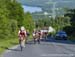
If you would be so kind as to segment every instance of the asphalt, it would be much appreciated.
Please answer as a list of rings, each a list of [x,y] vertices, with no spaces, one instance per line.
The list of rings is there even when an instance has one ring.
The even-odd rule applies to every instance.
[[[2,56],[3,57],[75,57],[75,43],[72,42],[68,40],[56,40],[53,38],[47,37],[49,38],[45,41],[41,41],[41,42],[39,45],[38,43],[34,44],[33,41],[31,41],[27,43],[25,48],[23,48],[23,51],[21,51],[19,45],[15,46],[15,48],[10,48],[3,53]]]

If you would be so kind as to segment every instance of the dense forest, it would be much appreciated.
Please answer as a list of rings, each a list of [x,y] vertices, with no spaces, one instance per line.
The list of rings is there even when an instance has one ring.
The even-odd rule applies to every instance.
[[[0,0],[0,40],[3,39],[11,38],[15,38],[17,35],[18,31],[21,26],[25,26],[25,28],[31,31],[32,31],[33,27],[34,27],[32,18],[31,14],[29,12],[25,13],[22,7],[22,5],[14,0]],[[32,24],[33,26],[31,26]]]

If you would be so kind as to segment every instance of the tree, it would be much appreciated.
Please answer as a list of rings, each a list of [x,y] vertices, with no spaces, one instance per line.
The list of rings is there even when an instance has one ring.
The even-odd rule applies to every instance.
[[[21,4],[14,0],[13,1],[9,0],[0,0],[0,40],[2,38],[3,39],[7,38],[5,39],[9,38],[13,38],[12,37],[15,38],[17,35],[17,31],[18,27],[22,26],[23,25],[24,17],[25,19],[24,14],[24,12],[22,7]],[[14,36],[15,37],[13,37],[13,36]]]
[[[11,0],[9,0],[8,4],[6,5],[8,5],[7,8],[9,11],[9,19],[13,19],[17,21],[19,27],[23,25],[22,23],[24,18],[24,12],[22,7],[20,3],[19,3],[14,0],[13,1],[12,3]]]
[[[68,9],[67,11],[69,12],[64,15],[67,16],[71,18],[70,23],[71,21],[71,26],[67,27],[64,28],[64,29],[68,34],[72,40],[75,40],[74,36],[75,38],[75,9]]]
[[[25,27],[27,29],[31,31],[33,30],[34,26],[34,22],[30,13],[28,12],[26,13],[25,13],[24,17],[23,24]]]

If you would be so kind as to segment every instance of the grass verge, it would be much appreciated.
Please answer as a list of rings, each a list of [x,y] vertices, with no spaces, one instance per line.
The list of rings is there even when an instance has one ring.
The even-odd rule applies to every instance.
[[[6,50],[8,50],[6,49],[10,47],[18,44],[18,39],[16,38],[10,38],[12,39],[8,39],[0,40],[0,54],[1,54]]]
[[[0,40],[0,53],[1,55],[4,51],[13,46],[18,45],[18,38],[8,38],[10,39],[6,39]],[[32,36],[30,35],[27,40],[27,41],[31,41],[32,40]]]

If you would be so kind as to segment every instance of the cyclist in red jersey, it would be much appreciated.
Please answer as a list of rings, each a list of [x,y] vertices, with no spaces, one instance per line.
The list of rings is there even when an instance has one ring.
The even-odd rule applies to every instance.
[[[26,32],[25,28],[22,26],[19,31],[18,34],[19,38],[19,42],[20,40],[21,42],[22,47],[25,47],[25,43],[27,35]]]

